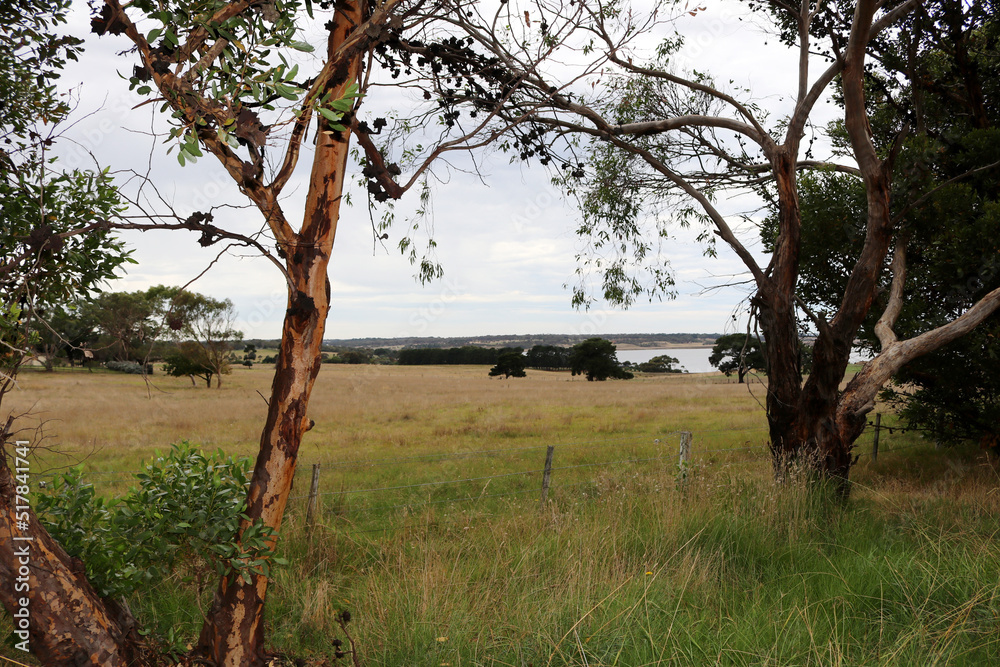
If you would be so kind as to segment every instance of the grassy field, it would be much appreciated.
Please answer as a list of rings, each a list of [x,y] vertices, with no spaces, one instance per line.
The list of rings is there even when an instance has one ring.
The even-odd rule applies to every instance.
[[[323,367],[309,411],[317,426],[305,436],[281,549],[291,563],[276,574],[269,596],[269,635],[274,648],[315,661],[332,660],[338,610],[349,609],[358,650],[368,665],[851,665],[983,665],[1000,663],[1000,473],[979,450],[938,450],[913,433],[883,432],[880,458],[872,462],[868,433],[860,441],[852,501],[845,507],[826,505],[799,480],[777,488],[770,480],[760,383],[748,388],[716,375],[643,377],[627,382],[590,383],[563,373],[533,372],[524,380],[489,380],[483,367],[328,366]],[[127,472],[180,438],[231,453],[253,454],[266,407],[270,370],[237,368],[220,390],[192,387],[188,380],[157,377],[149,388],[136,376],[86,372],[24,373],[4,408],[26,413],[24,427],[47,421],[34,440],[52,448],[39,454],[38,474],[81,460],[100,493],[113,494],[129,484]],[[154,634],[185,644],[195,638],[207,600],[178,578],[131,603]],[[303,525],[311,463],[322,464],[319,525]],[[684,487],[677,484],[677,431],[694,433],[693,459]],[[553,484],[546,507],[539,509],[540,469],[548,446],[555,445]]]

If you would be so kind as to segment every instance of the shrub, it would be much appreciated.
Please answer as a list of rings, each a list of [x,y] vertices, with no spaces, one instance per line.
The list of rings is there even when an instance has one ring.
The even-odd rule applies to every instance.
[[[136,362],[128,361],[116,361],[112,360],[105,363],[106,368],[110,370],[130,374],[135,374],[142,375],[144,370],[143,365]]]
[[[36,506],[41,522],[70,555],[83,561],[88,579],[102,596],[119,597],[133,593],[182,569],[199,581],[214,568],[216,575],[243,576],[248,582],[251,573],[268,574],[270,562],[280,562],[266,546],[267,530],[259,523],[247,529],[242,545],[234,540],[241,517],[251,469],[251,459],[226,457],[221,451],[206,457],[186,440],[177,445],[172,445],[170,453],[145,466],[145,472],[134,475],[140,484],[121,498],[104,499],[95,495],[94,486],[83,481],[82,467],[76,467],[56,478],[53,485],[38,497]]]

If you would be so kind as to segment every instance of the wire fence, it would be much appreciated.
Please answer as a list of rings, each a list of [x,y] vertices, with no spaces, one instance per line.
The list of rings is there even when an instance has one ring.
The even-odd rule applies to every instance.
[[[465,522],[494,515],[513,504],[543,503],[546,497],[560,501],[585,498],[602,492],[602,485],[614,485],[614,479],[648,477],[650,489],[658,489],[671,480],[682,480],[698,468],[724,461],[731,465],[770,465],[767,426],[702,429],[694,432],[673,431],[634,437],[503,448],[434,453],[403,457],[350,460],[301,461],[298,465],[289,502],[290,515],[311,525],[318,521],[339,526],[353,533],[385,532],[403,524],[419,512],[442,511],[458,513]],[[883,425],[878,415],[855,443],[856,462],[862,463],[926,444],[893,437],[901,428]],[[84,471],[87,482],[121,490],[144,470]],[[743,441],[742,447],[725,446],[735,441]],[[38,474],[43,479],[59,472]]]

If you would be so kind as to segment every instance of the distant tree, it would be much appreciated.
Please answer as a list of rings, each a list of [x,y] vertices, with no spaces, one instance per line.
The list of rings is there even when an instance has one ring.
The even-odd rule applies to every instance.
[[[398,358],[398,364],[403,365],[493,365],[497,363],[499,350],[469,345],[451,348],[415,348],[400,350]]]
[[[526,377],[525,371],[526,359],[523,353],[523,349],[519,347],[514,348],[505,348],[499,352],[497,364],[490,369],[489,376],[494,377],[502,375],[506,378],[515,377]]]
[[[347,364],[365,364],[370,362],[370,356],[366,350],[354,349],[343,350],[339,355],[343,362]]]
[[[526,366],[532,368],[545,369],[549,369],[553,370],[558,369],[569,368],[569,349],[567,348],[549,345],[535,345],[526,353]]]
[[[609,378],[620,379],[633,379],[633,374],[622,369],[616,355],[616,346],[609,341],[598,337],[594,337],[573,346],[569,358],[572,375],[585,374],[588,381],[603,381]]]
[[[686,372],[681,368],[674,367],[679,364],[679,359],[666,355],[660,355],[654,357],[647,361],[640,363],[637,367],[639,371],[646,373],[681,373]]]
[[[206,386],[210,389],[212,379],[216,372],[203,347],[192,341],[185,341],[178,345],[176,351],[167,355],[163,369],[166,374],[175,377],[190,376],[193,386],[195,377],[203,378],[206,382]]]
[[[95,321],[97,329],[103,334],[104,339],[101,344],[107,347],[112,358],[122,361],[144,361],[160,329],[157,316],[161,311],[162,299],[156,288],[144,291],[103,293],[84,306],[84,314]]]
[[[178,291],[171,297],[169,310],[166,316],[171,328],[178,337],[185,338],[202,349],[197,357],[198,363],[203,363],[210,367],[216,379],[216,387],[221,388],[221,375],[231,373],[231,353],[233,342],[242,339],[243,334],[233,327],[236,317],[236,310],[231,300],[225,299],[220,301],[204,295],[186,291]]]
[[[709,358],[709,363],[720,370],[728,377],[734,373],[738,374],[738,383],[744,383],[746,374],[751,371],[765,372],[766,364],[760,340],[742,333],[724,335],[718,338]]]
[[[34,348],[46,371],[52,371],[61,358],[65,358],[72,368],[78,359],[83,361],[86,357],[84,348],[96,337],[94,321],[79,309],[62,304],[40,307],[36,305],[33,309],[34,316],[29,324],[34,335],[35,343]]]
[[[257,357],[256,350],[256,346],[252,344],[247,344],[244,348],[243,365],[251,369],[253,364]]]

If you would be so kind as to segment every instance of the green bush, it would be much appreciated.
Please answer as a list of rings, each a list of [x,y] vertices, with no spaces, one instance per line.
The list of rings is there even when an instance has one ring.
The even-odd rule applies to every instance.
[[[96,496],[93,485],[84,482],[82,467],[76,467],[56,478],[53,485],[38,496],[36,505],[41,522],[70,555],[82,559],[89,581],[102,596],[119,597],[138,591],[177,571],[199,580],[214,569],[216,575],[242,576],[248,582],[252,573],[269,574],[270,562],[281,563],[266,544],[271,531],[258,522],[247,528],[241,544],[235,538],[242,516],[251,467],[251,459],[226,457],[221,451],[206,457],[186,440],[172,446],[169,454],[145,466],[145,471],[135,475],[139,485],[120,498],[107,499]]]
[[[105,363],[106,368],[110,370],[130,374],[143,374],[144,370],[143,365],[136,362],[126,361],[116,361],[112,360]]]

